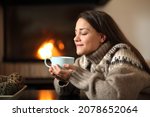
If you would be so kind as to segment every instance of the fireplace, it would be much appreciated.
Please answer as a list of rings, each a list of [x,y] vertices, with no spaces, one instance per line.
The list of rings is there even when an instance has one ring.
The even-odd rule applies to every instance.
[[[82,2],[77,1],[76,3],[67,3],[59,2],[61,3],[56,2],[56,3],[52,0],[47,1],[45,2],[42,0],[38,0],[38,2],[32,2],[32,0],[26,0],[26,2],[22,2],[15,0],[13,0],[18,2],[8,2],[3,4],[4,12],[4,47],[4,58],[3,60],[7,62],[37,62],[42,60],[47,57],[54,56],[72,56],[77,57],[76,53],[75,52],[75,46],[73,41],[74,35],[74,31],[76,18],[78,14],[82,11],[94,8],[95,4],[90,3]],[[14,1],[12,0],[7,0],[10,1]]]

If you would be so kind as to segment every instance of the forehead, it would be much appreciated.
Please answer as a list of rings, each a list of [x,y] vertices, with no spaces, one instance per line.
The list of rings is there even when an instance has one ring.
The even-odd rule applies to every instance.
[[[76,23],[76,29],[83,28],[89,28],[87,29],[92,28],[92,26],[88,23],[89,22],[82,18],[79,18]]]

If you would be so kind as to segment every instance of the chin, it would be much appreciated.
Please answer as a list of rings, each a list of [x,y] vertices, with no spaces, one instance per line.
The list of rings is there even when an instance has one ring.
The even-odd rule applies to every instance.
[[[79,56],[84,54],[84,53],[80,51],[76,51],[77,55],[79,55]]]

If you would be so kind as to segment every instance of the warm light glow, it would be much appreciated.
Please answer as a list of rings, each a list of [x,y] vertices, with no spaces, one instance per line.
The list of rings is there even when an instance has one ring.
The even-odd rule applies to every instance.
[[[54,39],[49,39],[49,41],[47,41],[42,44],[41,45],[37,51],[37,56],[40,60],[41,59],[49,58],[53,56],[60,56],[64,54],[59,50],[63,50],[64,49],[64,45],[62,41],[58,41],[57,44]]]
[[[42,45],[38,50],[38,55],[39,55],[41,59],[48,58],[50,58],[52,55],[53,44],[51,43],[46,43]]]
[[[60,42],[59,40],[58,45],[59,49],[62,50],[64,49],[64,45],[61,40]]]
[[[49,90],[40,90],[38,97],[39,100],[52,100],[56,99],[56,95],[55,91]]]

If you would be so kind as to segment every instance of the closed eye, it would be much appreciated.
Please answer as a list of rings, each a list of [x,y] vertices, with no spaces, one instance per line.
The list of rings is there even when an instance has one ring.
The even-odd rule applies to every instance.
[[[87,35],[89,33],[81,33],[81,35]]]

